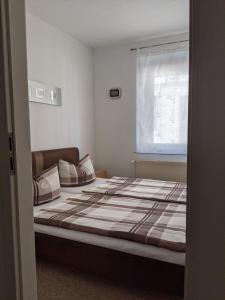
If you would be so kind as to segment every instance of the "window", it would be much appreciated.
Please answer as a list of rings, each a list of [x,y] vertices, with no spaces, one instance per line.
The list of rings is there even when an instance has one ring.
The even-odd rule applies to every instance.
[[[137,125],[136,148],[137,152],[142,153],[173,154],[187,154],[187,136],[188,102],[188,58],[189,56],[187,47],[177,47],[177,49],[173,49],[160,51],[156,51],[151,49],[139,50],[137,54]]]

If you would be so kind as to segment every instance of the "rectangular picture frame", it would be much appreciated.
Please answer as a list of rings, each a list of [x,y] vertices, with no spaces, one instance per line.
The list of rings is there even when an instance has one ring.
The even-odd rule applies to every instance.
[[[30,102],[34,102],[44,104],[56,106],[62,106],[62,95],[61,88],[51,85],[36,81],[28,80],[28,84],[29,100]]]

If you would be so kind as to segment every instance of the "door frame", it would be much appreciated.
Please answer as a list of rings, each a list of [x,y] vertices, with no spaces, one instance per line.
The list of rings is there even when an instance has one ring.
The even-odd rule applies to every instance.
[[[225,171],[225,0],[190,0],[190,87],[189,110],[189,131],[188,154],[188,177],[187,226],[186,278],[185,283],[185,300],[225,300],[225,294]]]
[[[1,138],[0,159],[0,187],[2,200],[0,202],[0,214],[1,220],[4,226],[0,226],[0,234],[1,280],[1,299],[30,300],[37,300],[36,271],[35,260],[33,218],[32,189],[31,154],[30,140],[27,74],[26,41],[25,12],[25,5],[24,0],[0,0],[0,37],[1,41],[0,60],[1,87],[0,92],[1,101],[0,104],[0,134]],[[9,144],[9,133],[12,133],[13,155],[10,153]],[[14,166],[11,172],[12,167],[9,162],[11,154]]]
[[[202,300],[223,299],[224,283],[223,279],[225,247],[222,236],[225,236],[225,220],[224,216],[225,206],[225,185],[222,180],[225,176],[225,142],[223,138],[225,134],[225,40],[225,5],[224,0],[190,0],[191,4],[190,15],[191,70],[190,87],[188,166],[188,200],[187,227],[187,252],[186,283],[185,300]],[[0,189],[1,193],[0,210],[1,223],[5,225],[0,227],[0,250],[1,266],[0,270],[1,290],[0,299],[37,300],[34,242],[32,196],[30,141],[26,59],[25,12],[24,0],[0,0],[0,42],[4,45],[0,49],[0,135],[1,139],[0,156]],[[10,174],[8,134],[11,130],[14,134],[15,175]],[[212,208],[212,195],[215,203]],[[211,187],[216,186],[216,191]]]

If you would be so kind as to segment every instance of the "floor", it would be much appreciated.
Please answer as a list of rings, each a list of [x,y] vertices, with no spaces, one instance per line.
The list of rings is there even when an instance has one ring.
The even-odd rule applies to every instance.
[[[156,292],[136,289],[132,289],[126,286],[98,277],[77,271],[64,266],[42,260],[37,262],[38,295],[38,300],[110,300],[157,300],[183,300],[180,297],[167,294],[161,294]]]

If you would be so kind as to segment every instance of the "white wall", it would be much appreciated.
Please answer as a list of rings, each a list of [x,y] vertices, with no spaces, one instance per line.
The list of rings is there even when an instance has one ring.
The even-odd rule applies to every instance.
[[[93,156],[94,148],[94,130],[93,107],[93,56],[92,49],[82,43],[43,21],[31,14],[27,14],[27,42],[28,76],[29,79],[51,84],[62,88],[62,99],[63,103],[62,107],[49,106],[44,104],[30,103],[30,114],[31,142],[32,150],[59,148],[60,147],[79,146],[82,155],[89,153]]]
[[[135,154],[136,111],[136,60],[135,53],[130,51],[130,48],[157,43],[176,41],[182,40],[188,38],[188,34],[181,34],[162,38],[135,43],[130,43],[126,45],[110,46],[99,48],[94,50],[94,59],[95,69],[94,73],[95,83],[95,137],[96,141],[95,146],[95,164],[97,168],[106,168],[111,175],[128,176],[134,176],[134,167],[130,161],[137,158],[152,159],[158,159],[158,156],[142,155]],[[122,87],[122,98],[119,100],[109,100],[107,94],[107,90],[112,87]],[[160,159],[169,160],[184,160],[187,158],[174,156],[160,156]]]

